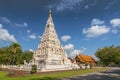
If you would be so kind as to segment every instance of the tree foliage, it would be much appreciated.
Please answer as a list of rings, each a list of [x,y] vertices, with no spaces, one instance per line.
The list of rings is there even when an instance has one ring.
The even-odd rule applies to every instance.
[[[9,65],[17,65],[24,64],[24,60],[26,60],[28,62],[32,59],[33,53],[34,52],[27,51],[23,51],[20,45],[21,44],[15,43],[13,43],[9,46],[8,46],[0,48],[0,64]]]
[[[17,57],[18,53],[22,52],[22,50],[21,46],[17,43],[12,43],[10,47],[12,52],[13,52],[13,58],[12,65],[16,64],[15,63],[15,59],[17,64],[19,58],[18,55]]]
[[[101,63],[105,66],[107,66],[112,63],[116,64],[120,64],[120,46],[116,46],[116,47],[112,45],[112,46],[101,48],[97,50],[95,54],[97,58],[98,57],[100,61],[100,63]]]

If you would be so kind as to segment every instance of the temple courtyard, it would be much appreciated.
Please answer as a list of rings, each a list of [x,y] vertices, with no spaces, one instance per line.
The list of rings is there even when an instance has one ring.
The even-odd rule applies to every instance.
[[[5,80],[119,80],[120,78],[120,68],[91,68],[93,69],[88,69],[80,70],[82,69],[76,70],[72,70],[60,71],[44,72],[39,72],[31,75],[30,72],[24,71],[16,71],[15,70],[16,74],[12,76],[8,76],[8,74],[9,70],[0,70],[0,79]]]

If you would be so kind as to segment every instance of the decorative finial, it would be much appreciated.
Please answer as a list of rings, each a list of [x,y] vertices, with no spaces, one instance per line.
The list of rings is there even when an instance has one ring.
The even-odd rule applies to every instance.
[[[51,10],[49,10],[48,15],[48,17],[51,17]]]
[[[51,10],[49,10],[49,14],[51,14]]]

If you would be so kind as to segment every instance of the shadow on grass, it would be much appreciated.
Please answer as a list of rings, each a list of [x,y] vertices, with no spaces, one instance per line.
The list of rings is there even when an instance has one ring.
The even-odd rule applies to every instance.
[[[120,75],[120,69],[117,70],[107,71],[100,72],[103,73],[110,74],[113,73],[111,74],[116,74]]]
[[[57,78],[48,77],[44,77],[42,78],[34,78],[29,80],[56,80]]]

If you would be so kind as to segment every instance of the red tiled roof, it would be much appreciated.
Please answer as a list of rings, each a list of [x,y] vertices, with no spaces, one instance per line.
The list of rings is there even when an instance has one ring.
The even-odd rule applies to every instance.
[[[95,61],[91,56],[85,55],[77,55],[75,59],[80,59],[81,62],[95,62]]]

